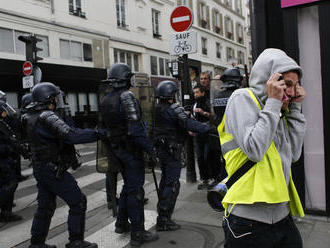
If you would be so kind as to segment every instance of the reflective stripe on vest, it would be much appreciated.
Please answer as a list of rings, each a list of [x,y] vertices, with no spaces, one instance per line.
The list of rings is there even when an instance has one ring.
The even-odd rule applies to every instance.
[[[289,187],[287,187],[283,171],[281,159],[279,152],[277,150],[273,141],[264,156],[262,160],[258,162],[246,173],[237,181],[233,184],[226,194],[222,202],[223,206],[227,210],[229,204],[252,204],[258,202],[263,202],[271,204],[285,202],[289,202],[290,211],[293,216],[297,214],[304,217],[304,212],[297,192],[292,179],[291,172],[290,173]],[[235,171],[243,165],[248,159],[248,158],[237,145],[235,148],[236,142],[233,142],[233,136],[224,130],[225,118],[225,114],[218,128],[221,146],[226,149],[223,150],[223,156],[226,161],[226,169],[229,178],[233,175]],[[246,89],[260,110],[262,109],[258,100],[250,89]]]

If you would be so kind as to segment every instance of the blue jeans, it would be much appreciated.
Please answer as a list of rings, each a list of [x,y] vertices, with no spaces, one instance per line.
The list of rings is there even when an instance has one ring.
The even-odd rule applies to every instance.
[[[295,248],[302,248],[302,239],[300,234],[291,216],[288,216],[282,220],[274,224],[268,224],[244,218],[236,216],[231,214],[228,218],[224,218],[223,223],[223,227],[225,235],[225,248]]]

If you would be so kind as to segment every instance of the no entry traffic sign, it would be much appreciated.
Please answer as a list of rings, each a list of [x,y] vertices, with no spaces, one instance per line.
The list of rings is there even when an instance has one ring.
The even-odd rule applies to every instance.
[[[193,18],[191,10],[187,7],[183,6],[178,6],[180,7],[175,8],[172,13],[170,18],[170,22],[173,29],[177,32],[181,32],[185,31],[190,28],[191,24],[192,24]]]
[[[24,61],[23,68],[23,74],[27,76],[31,75],[33,68],[33,66],[31,62],[30,61],[26,61],[25,63]]]

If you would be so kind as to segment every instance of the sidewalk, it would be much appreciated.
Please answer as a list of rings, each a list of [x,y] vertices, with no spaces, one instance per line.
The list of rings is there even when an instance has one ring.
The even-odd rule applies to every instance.
[[[159,232],[160,239],[158,241],[143,245],[142,247],[147,248],[161,247],[162,248],[172,248],[176,247],[181,248],[219,248],[223,247],[224,234],[221,226],[222,220],[222,213],[218,213],[212,210],[209,206],[206,199],[206,191],[197,191],[197,184],[181,184],[181,189],[173,219],[177,221],[182,227],[181,229],[175,232]],[[313,216],[309,215],[303,218],[296,218],[295,220],[303,238],[304,248],[330,248],[330,218],[325,217]],[[152,201],[156,201],[156,195],[149,195]],[[151,231],[155,231],[154,227]]]

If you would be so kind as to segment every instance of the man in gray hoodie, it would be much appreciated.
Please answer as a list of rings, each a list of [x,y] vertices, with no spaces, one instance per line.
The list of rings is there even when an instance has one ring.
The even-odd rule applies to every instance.
[[[232,141],[222,144],[222,149],[229,153],[235,149],[239,148],[249,160],[255,162],[254,167],[268,165],[270,171],[274,168],[280,168],[282,178],[273,180],[282,180],[285,191],[290,192],[290,198],[282,202],[271,195],[265,193],[261,196],[256,194],[244,198],[249,199],[249,203],[242,203],[242,199],[237,199],[237,192],[232,192],[236,183],[255,188],[250,191],[255,193],[262,187],[260,182],[269,180],[256,172],[258,168],[251,168],[246,174],[255,173],[243,182],[238,179],[228,191],[228,199],[224,199],[223,203],[227,201],[226,213],[223,222],[223,228],[225,232],[225,248],[240,247],[302,247],[302,240],[299,232],[292,219],[291,214],[298,212],[303,217],[303,211],[298,197],[298,211],[292,211],[291,204],[293,200],[290,189],[293,183],[290,175],[292,162],[297,161],[301,153],[306,126],[306,122],[301,110],[301,104],[306,94],[300,83],[302,75],[302,70],[296,62],[279,49],[266,49],[260,55],[253,66],[249,83],[255,99],[251,95],[247,89],[236,90],[230,98],[226,107],[224,132],[232,137]],[[268,149],[275,143],[275,150],[280,159],[274,163]],[[280,185],[270,185],[265,182],[269,188],[262,191],[269,192]],[[226,169],[230,171],[230,160],[225,156],[227,163]],[[247,184],[248,180],[255,180],[252,184]]]

